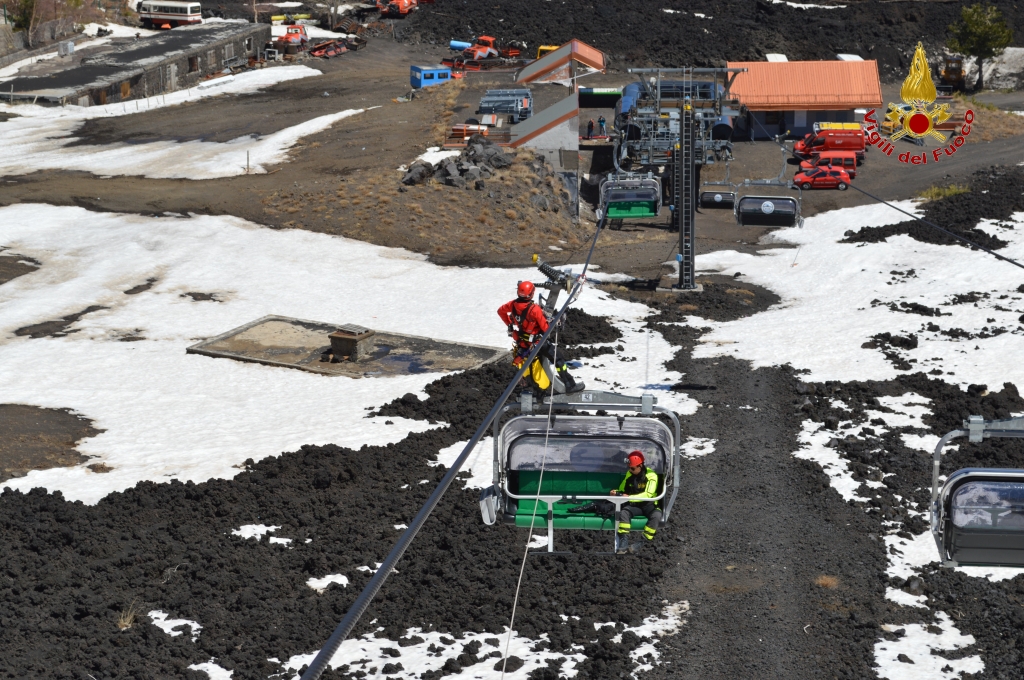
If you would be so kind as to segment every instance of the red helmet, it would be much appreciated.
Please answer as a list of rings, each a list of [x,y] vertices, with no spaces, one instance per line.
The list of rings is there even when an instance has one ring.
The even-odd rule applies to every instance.
[[[518,283],[517,292],[517,296],[525,298],[532,298],[534,294],[535,288],[534,284],[529,281],[522,281]]]
[[[643,454],[638,450],[634,450],[629,454],[628,458],[629,466],[634,467],[640,465],[642,465],[645,461]]]

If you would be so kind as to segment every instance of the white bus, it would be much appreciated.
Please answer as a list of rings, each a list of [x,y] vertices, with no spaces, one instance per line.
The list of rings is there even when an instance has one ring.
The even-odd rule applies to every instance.
[[[148,29],[159,28],[168,29],[178,26],[202,23],[201,6],[198,2],[191,2],[175,0],[141,0],[136,7],[143,27]]]

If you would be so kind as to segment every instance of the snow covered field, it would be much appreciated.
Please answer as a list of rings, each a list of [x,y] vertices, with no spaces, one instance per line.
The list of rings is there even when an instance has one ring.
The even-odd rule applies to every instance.
[[[447,268],[434,266],[416,254],[298,230],[275,232],[233,217],[140,217],[41,205],[0,207],[0,242],[12,252],[42,261],[42,268],[0,287],[0,401],[76,410],[105,432],[82,443],[81,452],[114,469],[100,476],[82,466],[33,472],[6,485],[26,490],[36,486],[62,490],[66,497],[94,503],[106,494],[145,480],[202,480],[236,475],[238,463],[313,444],[361,445],[394,442],[431,426],[423,422],[364,418],[364,412],[410,392],[419,393],[437,374],[356,380],[185,354],[185,347],[270,313],[501,347],[509,342],[494,310],[511,295],[517,281],[534,275],[536,270]],[[675,378],[658,369],[673,353],[661,337],[635,330],[649,309],[588,290],[581,295],[580,306],[591,313],[615,317],[625,335],[621,342],[632,361],[616,361],[579,370],[579,376],[600,386],[630,385],[629,394],[643,391],[649,355],[651,384],[665,404],[687,413],[696,403],[666,389]],[[105,307],[78,320],[67,337],[34,339],[14,336],[15,329],[73,314],[93,305]],[[444,316],[419,313],[443,298],[454,312]],[[186,292],[216,293],[217,301],[193,301]],[[151,289],[133,296],[123,292],[155,278]],[[359,289],[364,294],[339,298],[336,291]],[[46,357],[62,357],[57,367]],[[144,340],[122,342],[129,335]]]
[[[224,143],[197,140],[184,142],[170,140],[136,144],[121,143],[98,145],[67,146],[82,123],[89,119],[128,115],[218,95],[248,93],[290,80],[319,76],[321,72],[305,66],[284,66],[247,72],[205,82],[200,87],[123,103],[90,107],[56,107],[25,104],[0,104],[0,111],[17,114],[0,123],[0,137],[4,138],[9,152],[0,159],[0,177],[47,169],[79,170],[104,176],[137,175],[153,178],[183,178],[197,180],[246,174],[266,173],[265,165],[284,162],[289,149],[301,138],[321,131],[343,119],[361,113],[364,109],[349,109],[318,117],[263,137],[247,135]]]

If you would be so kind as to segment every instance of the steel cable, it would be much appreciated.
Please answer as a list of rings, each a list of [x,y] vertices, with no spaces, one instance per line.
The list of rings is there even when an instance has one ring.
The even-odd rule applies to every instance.
[[[318,680],[341,645],[355,627],[388,576],[409,546],[478,443],[548,339],[555,330],[582,287],[597,241],[605,222],[603,215],[597,225],[593,241],[581,274],[563,306],[552,319],[549,326],[531,351],[523,365],[517,372],[463,450],[376,571],[327,641],[302,675],[300,680]]]
[[[549,435],[551,427],[551,417],[553,412],[554,380],[552,375],[551,386],[551,398],[549,402],[549,410],[547,419],[541,465],[536,495],[534,501],[534,508],[531,518],[531,524],[518,578],[513,604],[503,660],[500,680],[504,680],[508,658],[508,653],[513,632],[514,622],[525,566],[533,536],[544,476],[548,447]],[[556,329],[554,346],[554,359],[552,370],[557,372],[557,359],[558,333]]]

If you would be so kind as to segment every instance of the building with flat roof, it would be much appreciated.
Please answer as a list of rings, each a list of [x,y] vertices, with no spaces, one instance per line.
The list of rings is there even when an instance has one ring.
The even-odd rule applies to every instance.
[[[255,56],[271,38],[271,26],[264,24],[225,22],[178,28],[125,45],[113,51],[85,59],[77,66],[47,75],[18,78],[4,82],[4,98],[18,99],[80,106],[101,105],[142,98],[196,86],[208,77],[233,65],[246,63],[249,56]]]
[[[737,74],[730,91],[748,109],[748,114],[736,121],[734,138],[766,139],[788,131],[790,136],[802,136],[811,132],[814,122],[857,122],[856,109],[882,107],[882,94],[876,61],[837,60],[833,61],[808,61],[728,62],[728,68],[747,68],[746,72]]]

